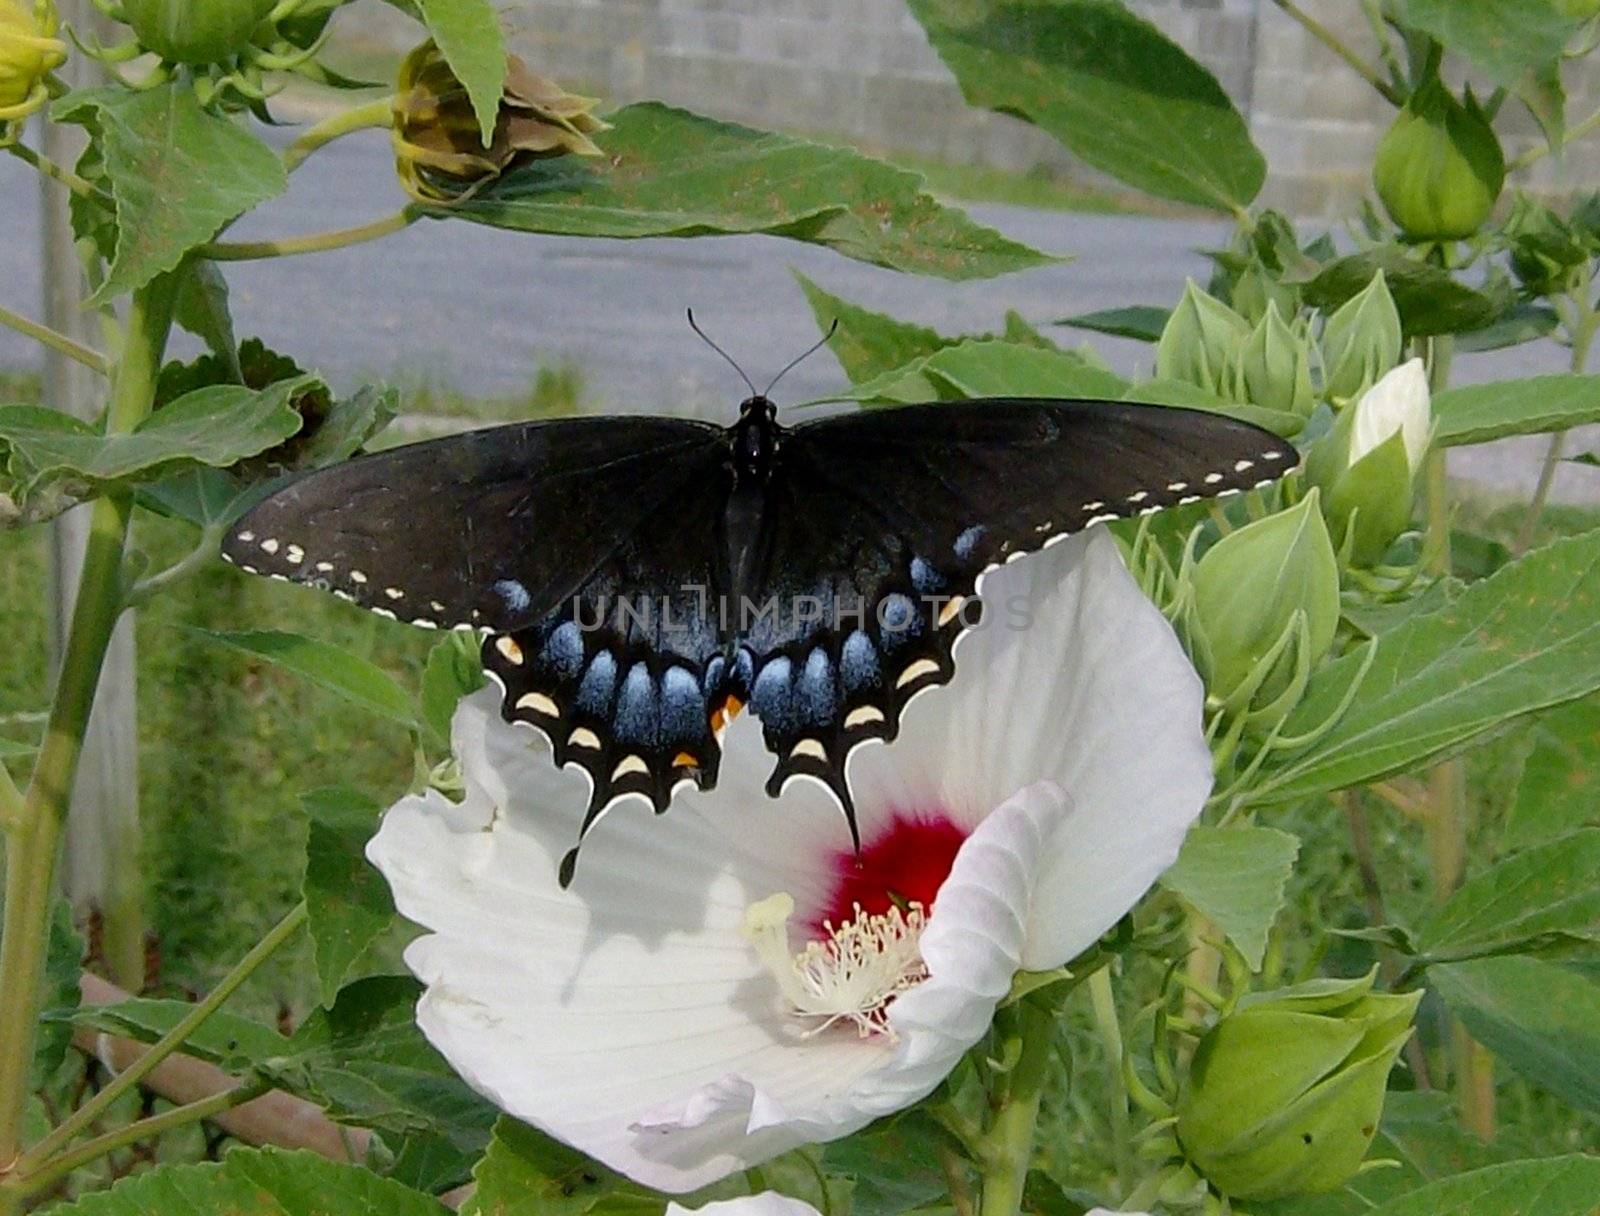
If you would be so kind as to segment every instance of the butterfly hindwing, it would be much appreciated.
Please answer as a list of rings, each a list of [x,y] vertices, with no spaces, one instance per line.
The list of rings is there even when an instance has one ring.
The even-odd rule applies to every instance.
[[[679,459],[680,488],[601,557],[575,592],[532,626],[488,635],[481,650],[485,668],[502,687],[504,716],[539,729],[550,739],[557,764],[578,764],[592,780],[584,830],[621,796],[639,795],[664,812],[674,790],[686,783],[705,788],[715,785],[721,754],[712,712],[726,689],[725,636],[707,604],[722,578],[713,544],[729,477],[716,451]]]

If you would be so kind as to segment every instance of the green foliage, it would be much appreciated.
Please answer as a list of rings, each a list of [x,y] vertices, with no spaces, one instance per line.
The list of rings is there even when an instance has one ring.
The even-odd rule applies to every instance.
[[[377,872],[365,860],[363,851],[375,828],[381,808],[370,797],[349,789],[326,789],[309,792],[300,799],[309,822],[303,895],[308,909],[308,926],[323,1006],[332,1006],[341,988],[368,950],[394,923],[395,915],[388,891]]]
[[[358,707],[407,726],[415,722],[415,711],[410,698],[389,675],[369,662],[337,646],[290,632],[277,630],[227,631],[195,630],[197,636],[285,668]]]
[[[1436,1182],[1374,1209],[1374,1216],[1488,1216],[1585,1216],[1592,1211],[1594,1196],[1600,1188],[1600,1158],[1578,1155],[1495,1165]]]
[[[269,1149],[235,1149],[222,1162],[165,1167],[126,1179],[111,1189],[54,1209],[63,1216],[169,1216],[176,1211],[234,1216],[356,1216],[448,1216],[448,1210],[438,1200],[381,1177],[360,1166],[335,1163],[310,1152]]]
[[[1466,386],[1441,392],[1432,403],[1438,423],[1436,441],[1441,447],[1481,443],[1512,435],[1559,431],[1600,420],[1600,376],[1560,374]]]
[[[114,246],[104,280],[95,294],[97,302],[140,287],[161,273],[175,269],[188,251],[213,238],[222,226],[284,190],[287,176],[279,159],[265,143],[236,124],[202,109],[192,89],[178,81],[137,93],[111,88],[71,94],[56,105],[55,119],[88,125],[94,134],[115,208]]]
[[[275,446],[301,429],[301,417],[290,405],[291,398],[308,380],[282,381],[260,392],[239,386],[220,386],[191,392],[157,412],[130,434],[106,435],[60,411],[30,406],[0,406],[0,444],[4,445],[7,478],[17,498],[25,498],[56,482],[85,497],[112,484],[161,476],[193,465],[228,466]]]
[[[1429,982],[1477,1040],[1521,1074],[1578,1109],[1600,1115],[1600,1075],[1592,1065],[1600,1046],[1600,981],[1554,960],[1520,954],[1476,959],[1428,968]]]
[[[1508,849],[1551,841],[1582,827],[1600,827],[1600,706],[1592,700],[1581,700],[1540,718],[1530,733],[1532,740],[1507,818],[1502,842]]]
[[[613,128],[595,138],[606,154],[596,165],[575,156],[533,161],[507,172],[456,206],[429,212],[519,231],[607,237],[696,236],[724,233],[772,233],[826,246],[850,257],[896,269],[952,279],[982,278],[1044,264],[1052,259],[974,222],[924,193],[919,177],[847,150],[716,121],[656,103],[638,103],[608,116]]]
[[[1313,675],[1306,697],[1286,724],[1290,734],[1307,730],[1352,695],[1348,710],[1316,745],[1268,770],[1251,796],[1262,802],[1281,802],[1380,779],[1456,751],[1469,742],[1524,715],[1570,701],[1600,688],[1600,584],[1600,533],[1588,533],[1536,551],[1468,589],[1449,606],[1407,620],[1361,649]],[[1526,613],[1529,602],[1548,606],[1548,612]]]
[[[1161,877],[1161,885],[1179,895],[1219,927],[1239,949],[1253,969],[1261,966],[1267,946],[1268,934],[1284,902],[1286,888],[1301,844],[1294,835],[1274,828],[1252,827],[1229,829],[1200,826],[1189,832],[1176,863]]]
[[[1146,193],[1221,210],[1237,210],[1252,201],[1265,179],[1265,161],[1250,140],[1246,123],[1213,77],[1153,25],[1109,0],[1053,0],[1043,3],[970,4],[959,0],[911,0],[910,6],[972,104],[1016,115],[1044,129],[1091,165]]]
[[[827,292],[797,271],[796,277],[810,305],[819,328],[825,332],[836,323],[837,329],[827,343],[853,385],[863,384],[888,371],[903,367],[952,345],[958,340],[944,337],[931,328],[900,321],[886,315],[870,311]]]

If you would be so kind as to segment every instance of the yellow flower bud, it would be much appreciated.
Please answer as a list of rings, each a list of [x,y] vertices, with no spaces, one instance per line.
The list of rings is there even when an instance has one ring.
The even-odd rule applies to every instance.
[[[0,123],[25,117],[41,106],[48,97],[44,78],[66,59],[66,47],[56,36],[58,24],[53,4],[46,0],[30,4],[23,0],[0,0]]]

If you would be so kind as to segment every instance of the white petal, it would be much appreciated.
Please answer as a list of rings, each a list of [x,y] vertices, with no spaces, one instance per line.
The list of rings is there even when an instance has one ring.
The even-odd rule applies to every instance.
[[[662,822],[642,806],[620,805],[587,844],[571,890],[556,886],[556,862],[572,840],[573,818],[547,802],[573,774],[553,774],[545,745],[500,720],[494,693],[468,697],[457,711],[454,736],[469,791],[460,806],[435,793],[405,798],[390,810],[367,853],[391,883],[400,912],[432,931],[407,949],[407,962],[428,988],[418,1008],[418,1025],[463,1077],[505,1109],[657,1190],[686,1192],[797,1146],[843,1135],[927,1095],[982,1035],[1020,962],[1042,850],[1068,812],[1053,786],[1026,791],[987,819],[961,849],[922,939],[931,978],[890,1006],[897,1044],[840,1026],[806,1038],[740,931],[746,906],[782,889],[820,909],[842,825],[826,795],[684,797]],[[730,746],[757,749],[758,738],[732,739]]]
[[[1421,358],[1414,358],[1388,372],[1357,401],[1348,460],[1351,466],[1386,441],[1398,431],[1402,433],[1408,466],[1414,471],[1419,468],[1428,446],[1431,427],[1430,395],[1426,370]]]
[[[986,623],[958,642],[956,676],[948,688],[925,691],[908,708],[895,744],[864,746],[853,755],[849,777],[862,812],[880,804],[941,807],[959,821],[974,822],[1023,786],[1049,780],[1064,788],[1073,809],[1056,837],[1044,843],[1045,868],[1024,951],[1024,965],[1032,970],[1060,966],[1085,949],[1127,912],[1171,862],[1212,787],[1211,758],[1202,733],[1203,687],[1172,629],[1127,572],[1114,543],[1102,529],[1093,529],[1033,557],[992,571],[982,583]]]
[[[773,1192],[762,1193],[709,1203],[695,1209],[688,1209],[674,1202],[668,1202],[665,1216],[691,1216],[692,1212],[700,1216],[820,1216],[817,1210],[803,1201]]]

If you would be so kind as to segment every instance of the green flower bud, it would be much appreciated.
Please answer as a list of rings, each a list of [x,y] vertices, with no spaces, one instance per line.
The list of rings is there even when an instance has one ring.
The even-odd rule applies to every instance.
[[[1245,998],[1201,1039],[1179,1100],[1175,1132],[1189,1161],[1217,1191],[1235,1200],[1264,1201],[1335,1190],[1355,1174],[1367,1152],[1381,1116],[1389,1071],[1407,1039],[1421,992],[1386,994],[1372,991],[1376,970],[1356,980],[1322,980]]]
[[[599,157],[603,152],[588,136],[610,126],[592,113],[598,100],[567,93],[551,80],[534,74],[518,56],[508,56],[506,81],[492,139],[485,148],[479,123],[467,92],[431,39],[414,49],[400,65],[392,128],[399,179],[409,194],[423,202],[444,203],[458,201],[521,161],[570,154]]]
[[[1251,324],[1257,324],[1264,317],[1268,306],[1275,303],[1281,313],[1294,317],[1300,307],[1300,290],[1296,285],[1285,282],[1258,261],[1252,261],[1239,275],[1233,287],[1230,302],[1232,307]]]
[[[48,96],[43,78],[66,59],[66,46],[55,36],[58,26],[54,5],[47,0],[29,4],[22,0],[0,0],[0,124],[25,117],[41,106]]]
[[[1409,100],[1378,145],[1372,178],[1382,203],[1396,225],[1409,237],[1428,240],[1463,239],[1475,234],[1488,217],[1503,186],[1506,170],[1504,156],[1491,124],[1469,90],[1464,101],[1458,101],[1436,77],[1423,84]]]
[[[1232,399],[1236,394],[1234,371],[1240,349],[1250,333],[1250,325],[1229,306],[1200,288],[1191,280],[1187,281],[1184,296],[1164,327],[1156,352],[1156,378],[1190,383],[1221,397]]]
[[[1338,401],[1348,401],[1363,393],[1399,361],[1402,348],[1401,320],[1383,273],[1380,269],[1367,286],[1332,313],[1324,327],[1321,345],[1323,357],[1325,394]]]
[[[257,28],[275,6],[275,0],[121,0],[121,19],[132,28],[140,44],[168,62],[201,65],[225,61],[247,48]]]
[[[1343,411],[1333,427],[1307,454],[1306,481],[1322,489],[1324,510],[1342,552],[1347,545],[1351,562],[1358,566],[1375,565],[1410,522],[1416,481],[1431,442],[1432,420],[1427,377],[1421,359],[1413,359],[1389,372],[1351,407]]]
[[[1314,665],[1331,647],[1340,613],[1338,564],[1315,489],[1296,506],[1227,534],[1206,552],[1192,571],[1192,620],[1198,641],[1196,658],[1212,698],[1261,707],[1287,700],[1280,708],[1286,713],[1298,696],[1285,698],[1298,667]]]
[[[1275,302],[1268,301],[1264,316],[1241,350],[1239,369],[1245,396],[1249,403],[1266,408],[1290,411],[1307,418],[1314,406],[1311,381],[1309,341],[1303,330],[1284,321]]]

